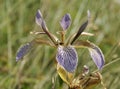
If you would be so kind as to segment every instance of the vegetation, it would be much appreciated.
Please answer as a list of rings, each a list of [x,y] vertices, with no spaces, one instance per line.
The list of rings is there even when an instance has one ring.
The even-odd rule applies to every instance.
[[[100,71],[103,77],[103,81],[107,89],[119,89],[120,85],[120,68],[119,70],[120,64],[120,30],[119,32],[120,24],[120,17],[119,19],[120,12],[119,7],[120,9],[120,4],[119,0],[91,0],[93,1],[87,0],[25,0],[0,0],[0,38],[1,38],[0,45],[1,48],[0,53],[0,89],[51,89],[55,86],[55,89],[68,89],[68,87],[61,79],[58,75],[56,71],[56,59],[55,61],[56,50],[48,46],[43,45],[39,46],[35,46],[30,53],[23,58],[24,59],[16,63],[16,53],[21,44],[25,44],[33,39],[35,35],[29,33],[32,31],[37,31],[42,30],[37,24],[36,26],[35,19],[36,12],[39,8],[42,13],[50,32],[56,34],[59,38],[59,36],[56,32],[61,30],[59,22],[65,13],[70,13],[72,21],[70,28],[68,29],[67,36],[77,31],[79,27],[82,23],[86,21],[87,11],[89,9],[91,13],[91,20],[85,31],[85,32],[89,32],[95,35],[90,37],[82,36],[78,39],[88,40],[99,46],[103,52],[105,59],[105,64],[104,68]],[[97,68],[92,61],[87,49],[77,49],[78,55],[78,66],[76,72],[78,75],[82,70],[83,66],[85,65],[89,66],[91,72],[97,70]],[[104,89],[100,84],[93,89]]]

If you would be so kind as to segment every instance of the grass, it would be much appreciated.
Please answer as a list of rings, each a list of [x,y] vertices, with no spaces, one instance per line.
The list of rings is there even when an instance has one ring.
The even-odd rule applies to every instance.
[[[56,71],[55,66],[55,56],[56,50],[44,45],[36,47],[26,56],[24,57],[23,61],[16,63],[15,58],[17,49],[18,49],[20,45],[30,41],[34,38],[33,36],[29,34],[32,31],[40,30],[40,28],[36,25],[35,20],[35,15],[37,10],[40,9],[43,14],[44,17],[46,22],[49,29],[52,33],[56,34],[56,32],[60,30],[60,27],[59,22],[62,16],[66,13],[70,13],[72,18],[72,23],[70,28],[69,29],[67,36],[72,33],[76,32],[79,27],[85,20],[87,16],[86,12],[87,12],[88,8],[91,11],[92,19],[90,24],[86,30],[85,31],[94,33],[96,35],[93,37],[83,37],[80,39],[88,39],[92,42],[93,42],[100,47],[103,52],[105,56],[106,65],[101,72],[103,76],[103,80],[107,88],[108,89],[119,89],[120,85],[120,67],[120,29],[119,31],[120,25],[120,17],[119,19],[120,11],[120,4],[119,0],[98,0],[100,1],[95,0],[89,1],[91,0],[25,0],[4,0],[0,1],[0,39],[1,37],[0,46],[0,89],[52,89],[52,81],[54,77],[56,79],[55,86],[56,89],[67,89],[67,85],[64,83],[62,81],[59,77]],[[77,70],[77,73],[81,71],[83,65],[87,64],[90,68],[92,72],[93,71],[97,69],[96,67],[90,58],[90,57],[86,49],[78,49],[79,57],[79,62]],[[98,85],[95,89],[102,89],[102,85]]]

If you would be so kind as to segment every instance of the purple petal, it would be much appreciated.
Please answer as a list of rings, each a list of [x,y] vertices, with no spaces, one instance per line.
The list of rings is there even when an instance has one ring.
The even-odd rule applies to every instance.
[[[16,57],[16,61],[17,61],[23,58],[31,49],[33,45],[31,42],[29,43],[27,43],[20,47],[18,50]]]
[[[56,59],[59,64],[66,70],[69,72],[74,72],[77,66],[78,62],[78,56],[76,51],[73,47],[69,46],[66,47],[60,46],[58,47],[58,51],[56,55]]]
[[[43,18],[42,19],[42,15],[39,9],[36,14],[36,19],[35,17],[36,23],[40,26],[41,26],[42,29],[46,32],[47,29],[46,24]]]
[[[41,13],[39,9],[36,14],[36,18],[35,19],[37,24],[41,26],[43,22],[42,14]]]
[[[104,56],[101,50],[100,51],[100,47],[99,49],[96,45],[94,48],[89,48],[89,51],[92,58],[94,62],[98,68],[98,69],[102,69],[103,66],[105,62],[104,60]]]
[[[71,19],[70,14],[65,14],[60,22],[61,26],[63,29],[64,30],[68,29],[68,27],[69,27],[71,23]]]

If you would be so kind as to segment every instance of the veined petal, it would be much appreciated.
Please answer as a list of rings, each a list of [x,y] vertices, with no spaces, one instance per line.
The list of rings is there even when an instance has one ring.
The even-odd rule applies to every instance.
[[[91,56],[94,62],[98,68],[98,69],[102,69],[102,67],[103,67],[105,63],[104,56],[100,48],[94,44],[88,41],[78,41],[73,44],[75,46],[73,47],[79,48],[80,47],[84,47],[88,48],[89,52],[90,52],[90,56]]]
[[[36,19],[35,17],[36,23],[40,26],[41,26],[42,29],[46,32],[47,29],[46,24],[44,20],[40,11],[39,9],[36,14]]]
[[[43,21],[42,15],[39,9],[36,14],[36,18],[35,19],[37,24],[41,26]]]
[[[58,50],[56,51],[58,51],[56,55],[56,59],[59,64],[67,71],[70,72],[74,72],[77,66],[78,62],[78,56],[76,51],[73,47],[69,46],[65,47],[61,46],[58,46]]]
[[[70,14],[65,14],[60,22],[60,24],[63,29],[63,30],[67,30],[71,23],[71,19]]]
[[[104,57],[102,52],[100,48],[96,46],[93,48],[88,48],[91,56],[94,62],[98,68],[98,69],[102,69],[103,66],[105,61],[104,62]]]
[[[33,47],[33,43],[32,42],[28,42],[30,43],[27,43],[22,46],[18,49],[16,57],[16,61],[18,61],[24,57],[32,48]]]
[[[36,22],[40,27],[41,25],[41,27],[43,30],[53,42],[55,44],[57,43],[54,41],[58,40],[57,37],[56,37],[48,31],[48,29],[44,20],[40,11],[39,9],[36,14]]]

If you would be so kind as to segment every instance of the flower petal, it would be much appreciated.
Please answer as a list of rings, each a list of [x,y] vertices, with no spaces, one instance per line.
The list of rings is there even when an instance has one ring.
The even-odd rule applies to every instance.
[[[49,32],[45,22],[39,9],[36,14],[36,22],[40,27],[41,25],[41,27],[45,33],[46,34],[47,34],[50,39],[51,39],[54,44],[56,44],[56,42],[54,41],[58,40],[56,36],[55,36],[51,33]]]
[[[33,44],[34,43],[30,42],[25,44],[19,48],[16,56],[16,61],[18,61],[24,57],[32,48]]]
[[[41,26],[43,19],[42,20],[42,15],[39,9],[36,14],[36,19],[35,19],[37,24]]]
[[[89,52],[90,52],[90,56],[91,56],[94,62],[98,68],[98,69],[102,69],[102,67],[103,67],[105,63],[104,56],[100,48],[98,47],[94,44],[88,41],[81,41],[79,40],[77,41],[73,44],[75,48],[78,48],[83,47],[88,48]]]
[[[66,71],[70,72],[74,72],[77,66],[78,62],[78,56],[76,51],[73,47],[69,46],[65,47],[61,46],[58,47],[58,52],[56,56],[57,63],[58,62]]]
[[[94,62],[98,68],[98,69],[102,69],[102,68],[104,64],[105,63],[103,54],[99,47],[95,46],[94,48],[89,48],[89,51],[92,58]]]
[[[44,20],[40,11],[39,9],[36,14],[36,18],[35,19],[37,24],[42,27],[42,28],[45,32],[47,29],[46,24]]]
[[[87,26],[90,19],[90,11],[89,10],[87,11],[88,17],[87,21],[83,23],[80,27],[78,31],[71,42],[72,45],[78,38],[85,29]]]
[[[88,24],[88,19],[86,22],[81,25],[78,31],[72,41],[71,43],[72,45],[75,41],[81,34],[85,29],[86,28]]]
[[[63,30],[67,30],[71,23],[71,18],[70,14],[65,14],[60,22],[61,28],[62,26]]]

